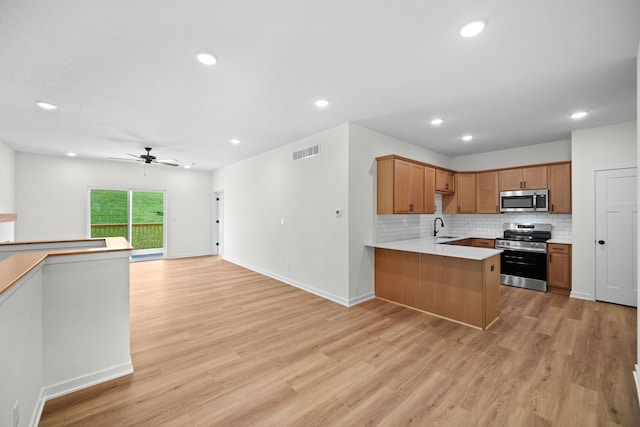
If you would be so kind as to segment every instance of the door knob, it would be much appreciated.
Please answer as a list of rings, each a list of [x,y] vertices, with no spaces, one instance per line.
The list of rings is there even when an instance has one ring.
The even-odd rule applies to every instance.
[[[605,241],[604,240],[600,240],[599,239],[598,244],[603,245],[605,244]]]

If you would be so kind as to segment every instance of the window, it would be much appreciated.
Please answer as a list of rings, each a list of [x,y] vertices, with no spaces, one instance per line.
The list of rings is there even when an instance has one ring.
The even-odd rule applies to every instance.
[[[164,255],[165,251],[164,247],[165,225],[164,219],[165,203],[165,192],[149,191],[90,189],[90,237],[124,237],[132,244],[134,257]]]

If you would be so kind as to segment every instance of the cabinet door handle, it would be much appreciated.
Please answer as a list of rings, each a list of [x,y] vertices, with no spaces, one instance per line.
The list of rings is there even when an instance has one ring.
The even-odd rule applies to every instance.
[[[498,212],[499,212],[499,208],[497,204],[496,207],[495,211]]]
[[[413,212],[413,204],[410,204],[409,207],[409,211],[412,212]]]
[[[554,205],[552,202],[551,210],[553,213],[554,209]]]
[[[552,254],[549,254],[549,261],[551,264],[552,260]]]

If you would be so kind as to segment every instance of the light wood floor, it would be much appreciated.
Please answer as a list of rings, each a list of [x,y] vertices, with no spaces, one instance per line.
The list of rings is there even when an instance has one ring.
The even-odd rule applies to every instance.
[[[213,257],[177,260],[154,261],[131,264],[131,350],[135,374],[47,402],[40,426],[361,426],[365,425],[472,426],[640,426],[640,415],[632,373],[636,357],[636,309],[572,299],[562,296],[502,286],[501,319],[486,333],[375,299],[349,309]]]

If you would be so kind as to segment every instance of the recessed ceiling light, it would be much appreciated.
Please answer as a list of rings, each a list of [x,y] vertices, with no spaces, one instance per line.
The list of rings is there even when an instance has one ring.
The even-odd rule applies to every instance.
[[[436,118],[430,121],[431,125],[436,126],[438,126],[442,124],[443,123],[443,119],[441,118]]]
[[[574,113],[569,116],[573,119],[581,119],[587,116],[588,114],[588,112],[584,111],[579,111]]]
[[[464,135],[461,139],[466,142],[468,142],[472,140],[473,138],[473,136],[469,134],[468,135]]]
[[[70,157],[74,157],[78,155],[77,154],[73,152],[67,152],[66,155]]]
[[[189,165],[184,165],[185,170],[186,169],[190,169],[192,167]]]
[[[213,65],[217,63],[217,58],[214,56],[210,54],[206,53],[201,53],[197,55],[197,57],[198,61],[205,65]]]
[[[483,31],[487,24],[487,20],[483,18],[477,18],[462,27],[459,33],[462,37],[468,38],[477,36],[481,32]]]
[[[240,144],[240,140],[238,139],[231,139],[230,142],[235,145],[236,145]]]
[[[319,108],[325,108],[329,105],[329,101],[325,99],[319,99],[315,101],[315,105]]]
[[[47,110],[54,110],[58,108],[58,106],[50,103],[39,101],[35,104],[41,108]]]

